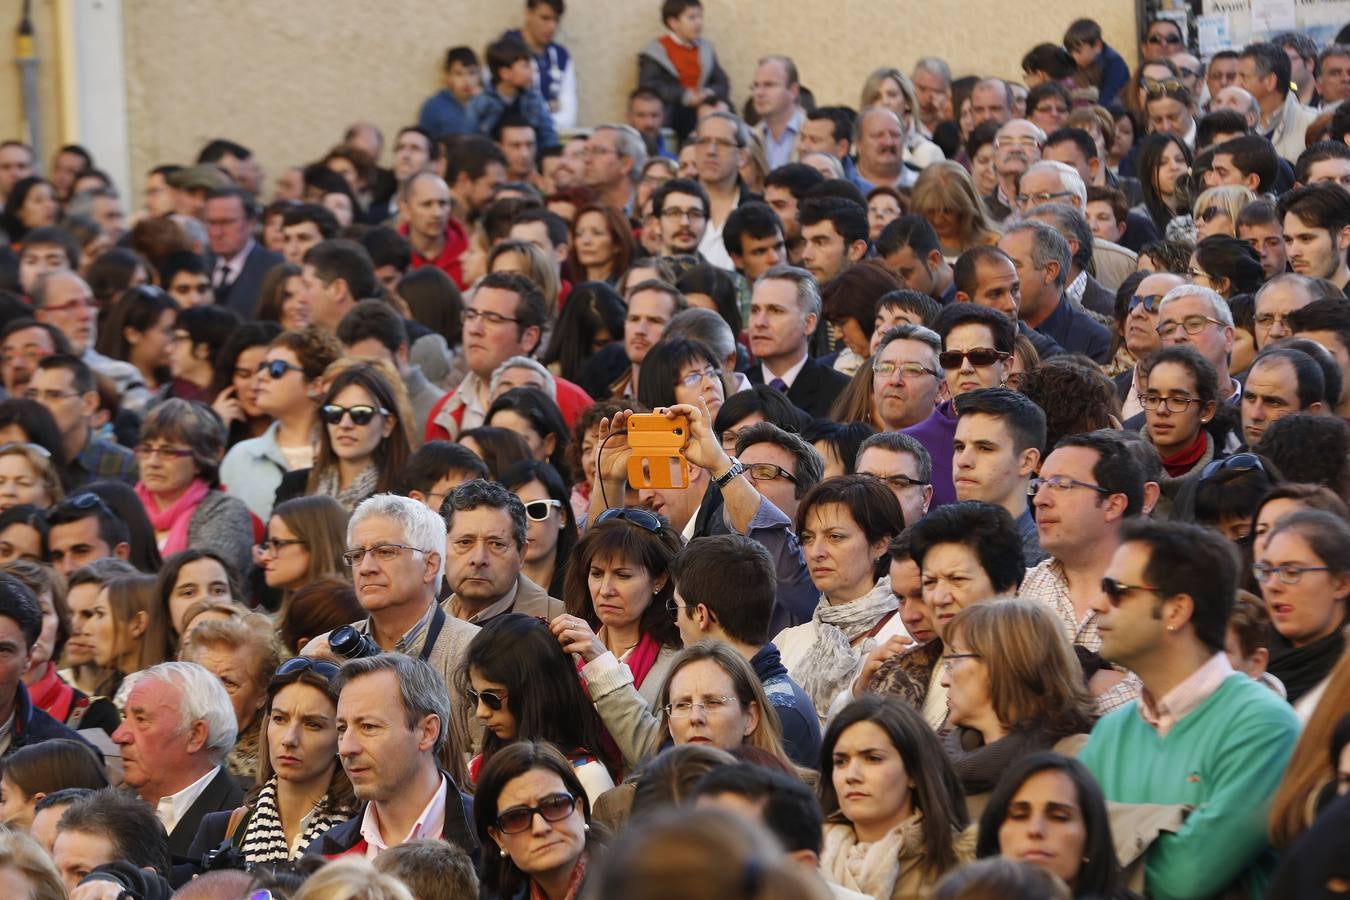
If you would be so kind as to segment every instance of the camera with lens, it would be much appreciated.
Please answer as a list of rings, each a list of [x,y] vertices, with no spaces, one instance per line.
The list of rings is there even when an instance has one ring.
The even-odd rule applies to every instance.
[[[345,625],[334,630],[329,637],[329,646],[336,655],[348,660],[370,657],[380,653],[381,649],[378,645],[370,636],[359,631],[351,625]]]

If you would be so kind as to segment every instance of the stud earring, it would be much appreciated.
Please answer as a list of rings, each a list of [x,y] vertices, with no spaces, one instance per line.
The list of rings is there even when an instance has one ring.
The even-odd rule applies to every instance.
[[[507,858],[508,854],[505,848],[501,848],[499,851],[501,858]]]
[[[583,831],[585,832],[589,832],[590,830],[590,825],[588,824],[584,824],[583,827]]]

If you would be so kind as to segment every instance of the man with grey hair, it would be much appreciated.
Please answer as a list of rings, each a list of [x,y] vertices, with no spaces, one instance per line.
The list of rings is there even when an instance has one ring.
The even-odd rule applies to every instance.
[[[1226,109],[1237,112],[1244,117],[1248,125],[1249,130],[1254,130],[1260,120],[1261,112],[1260,104],[1253,95],[1243,88],[1237,85],[1230,85],[1223,88],[1210,100],[1210,112]]]
[[[222,762],[233,747],[238,733],[233,704],[221,681],[199,664],[175,661],[158,664],[129,676],[122,689],[127,690],[123,721],[110,738],[121,750],[125,784],[154,808],[168,835],[170,855],[185,858],[205,814],[232,810],[240,805],[244,793]],[[191,867],[175,867],[173,882],[176,886],[191,878]]]
[[[501,363],[493,372],[490,379],[489,394],[492,401],[509,390],[519,387],[535,387],[556,403],[557,399],[557,386],[555,378],[547,368],[535,359],[525,356],[513,356]]]
[[[43,273],[36,280],[30,293],[35,319],[58,329],[67,339],[72,353],[97,373],[109,379],[119,393],[123,406],[140,410],[150,397],[140,372],[131,364],[105,356],[94,349],[99,310],[91,290],[83,278],[68,268]]]
[[[369,617],[351,624],[357,632],[369,637],[382,651],[394,651],[427,661],[449,685],[458,674],[469,643],[479,627],[450,615],[436,600],[443,576],[447,530],[443,519],[418,500],[391,494],[376,494],[359,504],[348,522],[345,560],[351,568],[357,599]],[[451,721],[458,747],[474,748],[482,728],[461,703]],[[327,633],[310,641],[304,648],[305,656],[332,655]]]
[[[1033,163],[1040,161],[1046,135],[1037,125],[1025,119],[1013,119],[1003,123],[996,134],[993,167],[998,183],[993,193],[983,198],[992,217],[1000,223],[1008,218],[1016,207],[1020,181]]]
[[[73,196],[67,204],[65,211],[65,217],[80,217],[90,219],[98,225],[104,237],[112,244],[116,245],[127,232],[127,215],[121,199],[116,191],[111,188],[97,187],[84,190]]]
[[[446,840],[473,855],[480,849],[473,825],[472,798],[459,787],[465,776],[463,749],[454,732],[446,683],[427,662],[398,653],[383,653],[346,662],[332,684],[338,695],[337,712],[338,754],[357,798],[365,802],[360,814],[326,832],[306,849],[306,856],[332,859],[350,855],[372,859],[391,847],[419,839]]]
[[[1113,327],[1115,295],[1100,284],[1087,270],[1093,261],[1094,236],[1081,206],[1063,202],[1046,202],[1032,207],[1024,213],[1025,219],[1041,222],[1055,229],[1068,242],[1070,249],[1070,264],[1065,294],[1071,303],[1097,314],[1105,325]],[[1056,162],[1048,165],[1063,165]],[[1078,178],[1076,171],[1073,178]]]
[[[781,264],[770,268],[754,285],[747,324],[751,352],[759,362],[746,373],[752,385],[766,384],[785,393],[791,402],[814,418],[826,418],[835,399],[848,384],[848,377],[808,355],[808,344],[818,325],[821,302],[817,281],[806,270]]]
[[[931,138],[935,129],[947,114],[946,108],[950,101],[951,81],[951,69],[945,61],[937,57],[925,57],[917,60],[910,78],[914,86],[918,107],[913,113],[920,132],[926,137]]]
[[[918,171],[905,163],[905,145],[906,137],[903,124],[895,112],[885,107],[874,106],[861,111],[855,123],[854,143],[857,148],[857,164],[852,176],[853,181],[865,195],[878,186],[901,188],[912,187],[918,176]]]
[[[1075,169],[1065,163],[1046,160],[1041,160],[1028,167],[1020,180],[1017,201],[1018,208],[1024,216],[1033,207],[1043,204],[1057,202],[1068,204],[1079,210],[1086,208],[1087,190],[1081,176]]]
[[[1261,350],[1271,343],[1292,336],[1293,330],[1289,320],[1291,314],[1324,296],[1318,280],[1294,273],[1285,273],[1269,280],[1257,291],[1255,299],[1254,328],[1256,349]]]
[[[872,435],[861,444],[855,462],[855,471],[876,477],[884,481],[900,503],[906,525],[912,525],[926,514],[933,499],[932,462],[928,452],[919,441],[909,434],[888,431]]]
[[[595,128],[587,140],[583,180],[599,197],[599,202],[627,215],[637,213],[632,207],[635,188],[647,158],[645,142],[637,130],[626,124],[602,124]]]
[[[1218,379],[1220,400],[1235,406],[1240,400],[1243,386],[1230,375],[1229,364],[1234,344],[1235,325],[1231,310],[1223,297],[1213,290],[1196,285],[1187,284],[1173,288],[1164,295],[1158,307],[1157,331],[1163,346],[1186,344],[1193,346],[1215,369]]]
[[[932,487],[931,502],[937,506],[955,502],[956,498],[951,473],[952,447],[957,421],[949,386],[939,362],[943,339],[935,332],[923,326],[899,325],[887,332],[873,358],[873,389],[877,411],[889,431],[900,431],[916,440],[925,450],[930,461],[929,478]]]
[[[445,578],[452,593],[445,602],[452,616],[480,626],[499,615],[514,612],[551,620],[564,611],[563,604],[524,574],[524,555],[528,537],[529,521],[543,522],[562,514],[560,501],[545,499],[526,503],[496,482],[476,479],[461,485],[447,495],[441,510],[448,527]]]
[[[998,245],[1013,261],[1018,272],[1020,288],[1019,318],[1032,328],[1049,336],[1069,353],[1082,353],[1100,363],[1105,363],[1111,355],[1111,333],[1109,329],[1069,302],[1064,294],[1072,259],[1068,242],[1053,228],[1040,222],[1024,221],[1013,225],[1005,232]]]

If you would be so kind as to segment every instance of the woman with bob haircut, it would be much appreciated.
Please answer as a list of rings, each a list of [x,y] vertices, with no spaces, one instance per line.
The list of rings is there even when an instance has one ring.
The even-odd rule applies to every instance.
[[[1073,897],[1094,900],[1125,900],[1134,896],[1124,888],[1122,874],[1116,855],[1105,798],[1093,775],[1077,760],[1050,752],[1041,752],[1022,758],[1001,776],[980,819],[976,851],[977,858],[1000,856],[1041,867],[1059,877],[1072,889]]]
[[[109,786],[103,763],[89,746],[79,741],[55,738],[20,747],[3,760],[3,775],[0,779],[0,822],[12,829],[27,830],[32,824],[36,804],[50,793],[69,788],[99,789]]]
[[[361,808],[338,757],[337,696],[332,683],[340,668],[333,662],[297,656],[283,664],[268,681],[260,726],[254,731],[254,743],[260,748],[256,780],[243,805],[232,811],[209,813],[204,817],[188,855],[195,860],[216,847],[233,846],[249,864],[284,863],[298,859],[308,845],[331,828],[350,819]]]
[[[62,500],[65,495],[57,470],[48,451],[39,445],[31,443],[7,443],[0,446],[0,512],[21,505],[33,506],[44,510]]]
[[[478,837],[484,848],[481,887],[483,897],[543,897],[549,900],[573,900],[580,896],[597,848],[591,822],[591,804],[571,762],[547,742],[522,740],[500,750],[482,770],[472,808]],[[499,852],[488,852],[493,845]]]
[[[868,695],[849,704],[831,722],[823,738],[819,785],[820,801],[826,818],[819,869],[828,882],[884,900],[916,900],[927,895],[946,872],[974,858],[975,834],[965,830],[969,821],[960,783],[934,732],[916,711],[895,697]]]
[[[302,494],[331,496],[349,512],[370,495],[393,491],[402,475],[402,471],[413,450],[409,406],[390,365],[380,362],[361,362],[345,366],[331,378],[318,409],[322,424],[317,454],[311,469],[288,472],[275,493],[277,505]]]
[[[889,575],[884,575],[889,543],[904,530],[903,514],[894,494],[882,480],[864,475],[846,475],[821,481],[802,498],[798,507],[796,528],[810,576],[821,596],[811,621],[782,630],[772,641],[780,649],[782,663],[810,697],[823,722],[835,696],[849,686],[866,654],[903,630],[896,596],[892,593]]]
[[[766,752],[792,771],[793,764],[782,747],[780,723],[759,679],[744,658],[726,642],[702,640],[683,649],[674,660],[659,695],[660,729],[642,755],[649,756],[659,749],[660,739],[668,735],[675,745],[697,744],[710,745],[729,751],[748,746]]]
[[[567,611],[549,625],[566,652],[579,654],[583,662],[581,673],[593,702],[612,691],[631,684],[654,711],[662,686],[680,649],[680,634],[668,607],[674,592],[670,564],[685,542],[664,517],[641,508],[617,507],[601,512],[578,545],[566,576],[564,598]]]
[[[1003,771],[1013,762],[1033,752],[1050,749],[1067,737],[1086,734],[1091,728],[1093,708],[1076,655],[1062,624],[1044,602],[1012,598],[994,603],[979,603],[961,610],[944,627],[943,685],[948,691],[948,724],[954,726],[942,740],[968,798],[991,791]]]
[[[557,404],[538,388],[529,386],[510,389],[494,398],[484,420],[485,426],[506,428],[521,435],[529,446],[532,459],[540,461],[547,461],[557,468],[565,464],[567,444],[570,436],[569,431]]]
[[[980,244],[995,245],[1001,233],[975,189],[969,172],[959,163],[949,160],[938,160],[923,170],[913,187],[910,204],[911,212],[920,215],[929,222],[938,234],[944,257],[954,259],[967,249]]]
[[[253,533],[251,516],[245,502],[220,490],[219,470],[227,431],[219,418],[207,405],[174,397],[155,406],[145,417],[136,450],[141,478],[135,488],[155,533],[155,543],[164,558],[188,548],[209,548],[220,555],[236,573],[248,570]]]
[[[648,352],[642,364],[642,376],[638,383],[638,402],[655,409],[682,404],[696,405],[699,400],[706,404],[711,422],[722,407],[728,392],[727,384],[715,352],[703,342],[688,338],[673,338],[657,342]]]
[[[457,680],[464,702],[472,706],[484,729],[482,750],[469,764],[470,778],[475,782],[497,754],[516,742],[549,742],[564,752],[591,803],[614,785],[619,765],[603,742],[603,726],[580,681],[571,657],[563,652],[545,621],[521,614],[511,612],[488,620],[470,642]]]
[[[876,324],[878,301],[888,294],[903,288],[903,284],[890,269],[878,260],[867,260],[845,269],[821,287],[822,318],[837,329],[852,357],[851,367],[836,362],[835,368],[852,376],[872,354],[872,339]]]
[[[283,592],[283,605],[296,589],[324,577],[334,577],[351,582],[351,569],[343,563],[341,553],[345,547],[348,512],[332,497],[317,495],[294,498],[276,506],[268,520],[262,541],[253,547],[254,561],[261,568],[267,587]]]
[[[156,591],[161,604],[160,615],[166,618],[170,639],[174,646],[178,646],[185,636],[185,620],[187,611],[197,602],[207,599],[243,603],[245,599],[238,580],[238,575],[220,555],[211,550],[189,549],[173,555],[166,560],[157,577]]]

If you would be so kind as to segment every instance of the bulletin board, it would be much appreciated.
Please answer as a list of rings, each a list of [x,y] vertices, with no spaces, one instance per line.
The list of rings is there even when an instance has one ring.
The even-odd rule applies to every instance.
[[[1203,0],[1196,24],[1199,52],[1205,58],[1223,49],[1240,49],[1249,42],[1265,38],[1283,31],[1299,31],[1307,34],[1320,45],[1330,43],[1341,28],[1350,22],[1350,0]]]

